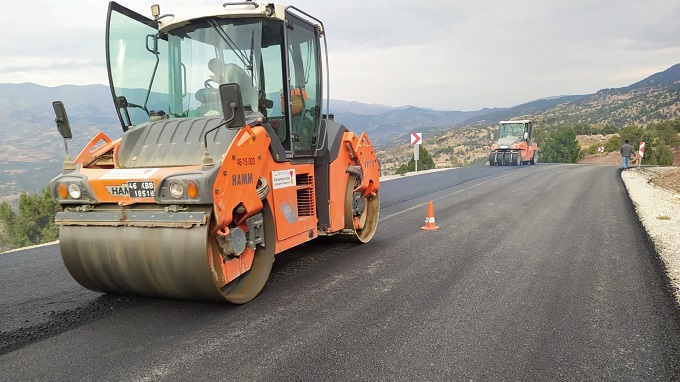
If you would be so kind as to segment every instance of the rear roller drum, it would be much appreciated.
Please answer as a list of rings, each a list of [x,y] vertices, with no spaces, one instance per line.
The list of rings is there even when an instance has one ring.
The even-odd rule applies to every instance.
[[[360,179],[355,175],[351,174],[348,179],[345,198],[345,229],[354,231],[354,235],[349,235],[350,240],[355,242],[366,243],[371,240],[377,228],[380,206],[380,198],[379,191],[374,195],[367,198],[363,196],[360,192],[354,192],[354,190],[360,183]],[[359,223],[355,225],[355,220]]]

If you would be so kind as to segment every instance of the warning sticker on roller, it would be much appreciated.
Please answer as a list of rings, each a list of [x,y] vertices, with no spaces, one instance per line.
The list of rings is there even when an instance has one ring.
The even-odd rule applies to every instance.
[[[136,168],[132,169],[113,169],[109,171],[99,179],[147,179],[159,169],[157,168]]]
[[[282,170],[272,171],[272,184],[273,182],[272,188],[277,189],[294,186],[296,185],[295,170],[291,169],[292,170]]]

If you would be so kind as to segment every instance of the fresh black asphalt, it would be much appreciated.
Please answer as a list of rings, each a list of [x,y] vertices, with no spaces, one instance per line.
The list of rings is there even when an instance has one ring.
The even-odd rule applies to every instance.
[[[374,239],[365,245],[316,241],[279,255],[264,293],[247,305],[239,306],[103,295],[83,289],[70,278],[54,245],[0,255],[0,370],[17,381],[168,380],[328,381],[577,380],[663,381],[680,379],[680,315],[659,259],[641,227],[615,166],[541,165],[532,166],[458,169],[396,179],[381,184],[381,221]],[[440,231],[421,231],[430,199]]]

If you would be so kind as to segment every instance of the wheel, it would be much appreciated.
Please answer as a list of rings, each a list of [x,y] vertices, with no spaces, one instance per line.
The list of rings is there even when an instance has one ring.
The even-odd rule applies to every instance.
[[[368,243],[374,235],[377,228],[380,206],[380,198],[379,191],[373,196],[366,198],[359,192],[354,192],[354,190],[360,183],[359,178],[355,175],[351,174],[348,179],[345,198],[345,230],[353,230],[353,234],[348,235],[350,241],[364,243]]]
[[[519,152],[515,152],[512,156],[512,165],[515,166],[520,166],[521,162],[521,157]]]
[[[507,151],[506,151],[503,156],[504,157],[503,160],[505,166],[509,166],[511,164],[512,154],[511,152]]]
[[[489,158],[489,165],[491,166],[495,166],[496,164],[496,156],[494,152],[491,152]]]
[[[227,301],[236,304],[243,304],[248,302],[254,298],[261,292],[265,285],[271,272],[275,255],[275,226],[272,212],[266,201],[262,211],[263,215],[264,235],[264,246],[258,245],[256,249],[250,270],[226,285],[222,289],[222,293]],[[253,250],[249,248],[246,250]]]
[[[537,157],[536,152],[534,152],[531,159],[530,160],[530,165],[534,165],[537,162],[536,157]]]

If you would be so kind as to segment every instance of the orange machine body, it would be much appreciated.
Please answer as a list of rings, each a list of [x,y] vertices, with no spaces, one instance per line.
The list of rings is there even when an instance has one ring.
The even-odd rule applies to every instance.
[[[60,248],[64,264],[73,278],[85,287],[102,292],[244,304],[257,296],[266,284],[275,255],[320,236],[335,236],[355,242],[368,243],[376,232],[380,207],[380,166],[374,149],[366,133],[355,134],[335,120],[331,112],[325,28],[320,20],[295,7],[273,3],[225,3],[221,6],[166,13],[154,6],[152,19],[112,1],[107,8],[105,50],[112,99],[123,134],[116,141],[99,132],[72,161],[67,154],[62,173],[49,182],[53,199],[62,207],[54,219],[60,228]],[[57,128],[65,141],[73,137],[63,103],[54,101]]]
[[[272,190],[266,197],[266,201],[272,208],[276,229],[275,253],[279,253],[313,239],[319,236],[315,174],[315,166],[313,162],[306,163],[278,162],[274,160],[269,149],[271,138],[263,126],[246,126],[238,132],[218,166],[219,170],[212,189],[199,189],[197,194],[210,193],[213,199],[213,219],[210,230],[214,235],[225,235],[235,226],[247,232],[246,219],[261,211],[264,205],[256,190],[257,179],[264,178]],[[201,169],[199,165],[175,167],[141,168],[118,168],[118,154],[121,140],[112,140],[100,132],[85,147],[74,161],[76,171],[85,177],[92,197],[100,203],[116,204],[122,209],[136,205],[151,205],[157,202],[154,192],[165,178],[179,172],[188,172]],[[365,133],[360,136],[346,130],[342,135],[342,142],[336,159],[329,164],[328,196],[330,224],[322,230],[324,235],[333,235],[345,229],[345,190],[350,174],[347,169],[353,166],[360,169],[362,174],[361,181],[354,190],[366,196],[375,195],[379,189],[380,166],[374,149]],[[213,268],[225,285],[250,269],[254,255],[254,249],[246,248],[242,255],[225,261],[211,261]],[[134,197],[130,195],[130,182],[148,184],[149,194]],[[219,257],[218,250],[211,245],[209,257]],[[362,228],[360,218],[353,217],[354,228]],[[121,221],[121,225],[129,224]]]

